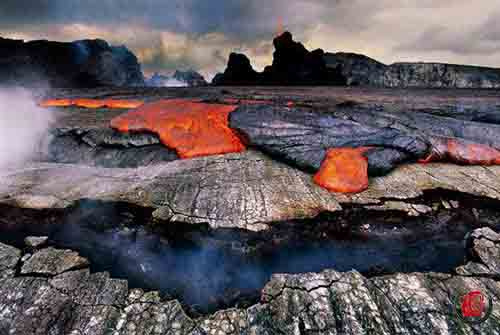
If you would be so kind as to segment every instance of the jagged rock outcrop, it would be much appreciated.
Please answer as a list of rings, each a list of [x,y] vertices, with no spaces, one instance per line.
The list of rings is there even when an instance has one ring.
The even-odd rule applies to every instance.
[[[218,85],[254,85],[262,83],[262,78],[261,74],[254,70],[251,65],[250,61],[246,55],[237,53],[231,53],[229,57],[228,63],[224,73],[216,75],[212,81],[213,84]]]
[[[478,275],[490,276],[497,279],[500,279],[500,234],[497,233],[489,228],[481,228],[483,229],[478,229],[471,233],[467,241],[469,249],[469,257],[471,261],[464,266],[459,268],[458,271],[460,274],[473,276]]]
[[[160,144],[158,137],[156,135],[144,133],[135,133],[125,134],[114,131],[108,128],[57,128],[52,131],[51,137],[48,146],[47,154],[41,160],[58,163],[84,164],[86,165],[112,168],[113,167],[119,168],[145,166],[178,159],[177,154],[173,151]]]
[[[327,67],[333,69],[340,69],[341,74],[346,78],[348,86],[367,86],[401,88],[413,87],[414,88],[500,88],[500,69],[476,66],[462,65],[439,63],[409,62],[386,65],[364,55],[340,52],[338,53],[325,53],[324,57]]]
[[[13,40],[0,38],[0,84],[12,84],[28,86],[49,85],[53,87],[84,87],[107,86],[135,86],[144,84],[142,72],[136,56],[124,46],[117,47],[111,46],[104,40],[81,40],[68,43],[42,40],[25,42],[21,40]]]
[[[300,334],[311,332],[322,334],[419,334],[423,333],[444,334],[480,334],[495,335],[500,334],[500,312],[497,307],[499,302],[500,283],[491,277],[489,272],[473,275],[430,273],[399,273],[368,278],[353,270],[345,273],[329,270],[318,273],[290,274],[275,274],[264,288],[259,303],[244,309],[232,308],[196,318],[189,317],[177,300],[162,299],[157,292],[145,292],[139,289],[129,290],[126,280],[111,279],[107,273],[90,273],[88,268],[66,271],[41,277],[27,275],[17,276],[14,269],[22,264],[21,251],[0,243],[0,259],[2,267],[8,274],[0,280],[0,331],[11,334],[48,333],[56,335],[77,333],[90,334],[142,334],[147,333],[170,334]],[[472,291],[480,291],[487,300],[487,308],[491,307],[491,315],[481,325],[468,323],[459,318],[461,297]],[[57,263],[68,251],[62,250],[52,255],[51,263]],[[472,242],[486,234],[480,231],[472,234]],[[497,255],[499,245],[490,246]],[[487,261],[485,269],[493,269]]]
[[[323,50],[317,49],[310,52],[299,42],[294,41],[291,33],[286,32],[274,39],[273,44],[275,48],[272,65],[265,68],[263,74],[265,82],[274,85],[281,85],[324,84],[335,85],[344,84],[344,78],[334,69],[327,68],[323,58],[324,54]]]
[[[217,85],[317,85],[340,85],[345,84],[345,79],[336,68],[327,68],[324,58],[323,59],[324,52],[320,49],[309,51],[299,42],[294,41],[291,33],[286,32],[275,38],[273,42],[275,48],[272,65],[266,67],[262,73],[256,72],[252,67],[248,58],[244,54],[231,53],[226,70],[223,74],[218,74],[211,83]]]

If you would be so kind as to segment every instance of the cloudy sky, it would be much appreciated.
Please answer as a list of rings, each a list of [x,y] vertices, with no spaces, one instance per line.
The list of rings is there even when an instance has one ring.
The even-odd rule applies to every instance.
[[[272,60],[272,39],[278,30],[279,22],[309,48],[322,48],[326,51],[349,51],[363,53],[387,63],[398,61],[434,61],[473,64],[500,67],[500,1],[490,0],[253,0],[0,0],[0,36],[26,39],[46,39],[66,41],[87,38],[103,38],[114,44],[124,44],[136,53],[143,65],[143,71],[148,75],[155,71],[169,73],[176,69],[194,68],[210,79],[215,73],[224,69],[228,55],[232,51],[244,52],[250,57],[255,68],[261,69]]]

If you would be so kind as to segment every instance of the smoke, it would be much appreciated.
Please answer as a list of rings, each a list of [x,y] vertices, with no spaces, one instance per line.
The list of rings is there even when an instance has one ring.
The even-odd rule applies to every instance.
[[[0,89],[0,170],[19,166],[26,162],[37,158],[45,148],[46,141],[49,128],[54,119],[54,115],[51,111],[37,106],[36,101],[32,93],[25,89],[17,88],[10,88],[8,89]]]
[[[171,78],[163,82],[163,86],[166,87],[187,87],[188,85],[187,83],[173,78]]]

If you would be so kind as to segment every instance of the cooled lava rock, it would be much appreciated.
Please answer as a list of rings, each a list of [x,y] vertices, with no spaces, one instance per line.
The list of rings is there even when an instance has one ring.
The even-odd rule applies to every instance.
[[[378,171],[386,171],[394,167],[386,165],[391,163],[395,164],[410,159],[417,159],[425,156],[429,153],[430,145],[425,139],[419,136],[404,133],[394,128],[369,126],[361,123],[334,117],[330,115],[317,112],[276,106],[256,105],[245,105],[240,107],[229,116],[230,127],[236,130],[254,146],[276,158],[284,160],[302,169],[315,172],[319,169],[328,149],[335,148],[375,147],[373,154],[367,153],[369,170]],[[380,157],[392,158],[386,161]]]
[[[46,157],[42,157],[43,160],[56,163],[75,164],[82,164],[92,166],[97,166],[110,168],[115,167],[120,168],[146,166],[175,160],[179,158],[175,152],[161,144],[159,139],[156,135],[147,133],[140,133],[126,134],[118,132],[108,128],[97,128],[93,129],[77,128],[58,128],[51,131],[51,136],[49,143]]]
[[[130,86],[145,85],[140,65],[135,55],[123,46],[118,47],[110,46],[105,40],[81,40],[68,43],[42,40],[26,42],[19,40],[6,39],[0,38],[0,84],[12,84],[28,86],[49,85],[53,87],[84,87],[107,86]]]
[[[464,273],[460,267],[452,274],[431,272],[397,273],[367,278],[357,271],[341,272],[330,269],[319,272],[291,274],[274,274],[263,289],[260,301],[246,308],[238,307],[219,310],[215,313],[191,318],[178,300],[161,297],[158,292],[145,292],[140,289],[130,289],[127,280],[110,278],[108,273],[91,273],[86,260],[70,250],[42,249],[29,260],[32,271],[18,275],[15,266],[21,262],[21,251],[13,247],[0,243],[0,308],[1,313],[0,332],[16,334],[48,333],[56,335],[72,333],[93,334],[132,334],[137,329],[154,329],[157,333],[194,335],[203,334],[289,334],[310,332],[323,334],[361,334],[392,334],[396,328],[401,334],[497,334],[500,328],[498,309],[500,285],[496,278],[498,274],[497,260],[499,252],[498,234],[486,227],[472,232],[470,243],[480,258],[468,257],[467,269],[482,267],[480,272]],[[492,314],[480,325],[465,322],[456,314],[461,312],[457,302],[472,290],[479,290],[489,301],[485,308],[492,308]]]
[[[431,145],[430,156],[426,157],[428,161],[447,161],[462,164],[485,165],[494,165],[500,163],[500,127],[494,119],[485,118],[484,122],[468,121],[467,118],[461,119],[455,118],[453,112],[442,115],[434,115],[424,112],[386,108],[381,110],[375,108],[363,106],[357,106],[353,108],[340,109],[334,112],[335,116],[373,126],[398,128],[408,134],[424,136]]]
[[[422,162],[441,161],[473,165],[500,165],[500,153],[499,148],[500,129],[498,125],[484,124],[422,114],[400,114],[369,110],[361,111],[351,108],[337,115],[276,106],[254,105],[239,106],[230,116],[230,126],[248,141],[249,145],[256,147],[276,158],[281,159],[299,168],[314,172],[319,171],[315,178],[316,183],[332,191],[348,193],[362,191],[368,187],[368,175],[373,176],[386,174],[398,165],[404,162],[420,160]],[[454,136],[448,138],[442,135]]]

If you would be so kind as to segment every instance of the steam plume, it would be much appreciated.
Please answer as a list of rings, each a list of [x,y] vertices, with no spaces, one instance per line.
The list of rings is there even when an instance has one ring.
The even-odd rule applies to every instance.
[[[40,154],[50,126],[54,119],[53,113],[49,110],[37,106],[34,96],[27,89],[15,88],[0,89],[0,171],[7,168],[17,167],[28,161],[36,158]]]

